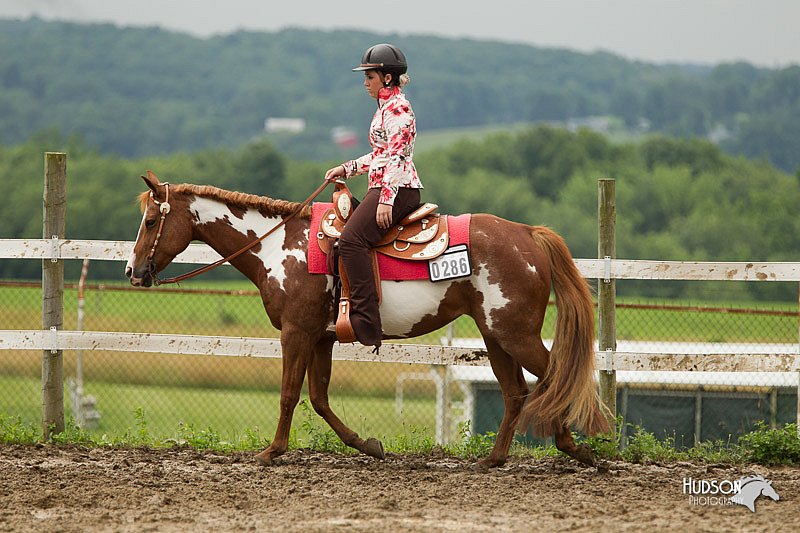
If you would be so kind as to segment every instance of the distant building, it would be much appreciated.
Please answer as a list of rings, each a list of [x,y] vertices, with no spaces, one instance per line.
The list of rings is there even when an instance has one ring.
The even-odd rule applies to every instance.
[[[300,133],[305,130],[306,124],[305,119],[299,118],[277,117],[270,117],[265,120],[264,129],[267,133],[283,132],[288,133]]]
[[[358,138],[355,132],[349,128],[340,126],[332,129],[331,132],[331,138],[337,145],[343,148],[351,148],[358,145]]]
[[[572,118],[567,121],[566,127],[569,131],[574,132],[581,128],[585,128],[599,133],[608,134],[612,130],[614,123],[613,118],[606,116],[586,116],[588,117]]]
[[[712,127],[711,131],[709,131],[707,136],[710,141],[716,144],[727,140],[731,138],[733,134],[725,125],[721,124],[717,124]]]

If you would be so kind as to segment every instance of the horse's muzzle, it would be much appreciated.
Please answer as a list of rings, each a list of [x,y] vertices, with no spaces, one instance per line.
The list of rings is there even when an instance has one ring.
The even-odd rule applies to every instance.
[[[148,287],[152,286],[154,278],[153,279],[154,265],[149,262],[143,272],[136,272],[134,268],[127,266],[125,270],[125,276],[129,279],[131,284],[136,287]]]

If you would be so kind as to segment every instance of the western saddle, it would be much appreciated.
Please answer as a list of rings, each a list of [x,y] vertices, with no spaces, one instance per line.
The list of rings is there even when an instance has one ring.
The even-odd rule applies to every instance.
[[[439,206],[431,203],[424,203],[407,216],[392,226],[381,241],[372,250],[373,269],[379,301],[381,297],[380,278],[376,253],[380,253],[395,258],[414,261],[426,261],[442,255],[449,245],[449,234],[447,224],[447,217],[434,212]],[[327,256],[329,271],[340,277],[340,294],[337,307],[336,330],[337,339],[342,343],[355,342],[356,338],[350,322],[350,290],[341,260],[335,250],[339,238],[347,220],[355,207],[352,194],[344,182],[338,179],[332,200],[333,206],[323,213],[317,233],[317,241],[320,248]]]

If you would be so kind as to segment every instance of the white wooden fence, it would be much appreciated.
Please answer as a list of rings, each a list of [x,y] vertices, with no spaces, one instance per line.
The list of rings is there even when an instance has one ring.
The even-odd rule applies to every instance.
[[[280,343],[275,339],[186,335],[84,331],[63,331],[54,326],[35,330],[0,330],[0,350],[43,350],[43,365],[48,361],[47,352],[55,353],[65,350],[103,350],[247,357],[280,357]],[[603,259],[577,259],[576,264],[584,277],[605,280],[629,279],[644,280],[694,280],[780,282],[800,282],[800,263],[706,262],[623,260],[607,257]],[[800,355],[780,353],[742,354],[695,354],[623,352],[607,349],[596,354],[599,371],[613,375],[617,370],[634,371],[800,372]],[[73,240],[55,237],[39,239],[0,239],[0,259],[35,259],[44,263],[75,259],[127,261],[133,242]],[[460,347],[400,344],[383,344],[379,357],[366,347],[336,344],[333,357],[338,360],[412,363],[434,365],[488,365],[486,350]],[[221,257],[205,244],[192,244],[173,261],[179,263],[211,263]],[[54,177],[48,167],[45,171],[45,182]],[[45,414],[43,423],[47,436],[49,424]],[[798,387],[798,417],[800,421],[800,387]],[[66,170],[65,164],[60,178],[65,182]],[[46,165],[50,164],[49,157],[54,154],[46,154]]]
[[[280,346],[276,339],[165,334],[51,330],[0,330],[0,349],[18,350],[98,350],[259,357],[280,357]],[[584,277],[607,279],[767,281],[800,282],[800,263],[691,262],[629,260],[576,259],[576,264]],[[784,354],[679,354],[611,351],[597,354],[598,369],[605,370],[747,371],[800,371],[800,356]],[[0,239],[0,259],[81,259],[126,261],[134,243],[127,241],[99,241],[56,239]],[[352,345],[336,345],[333,358],[340,360],[429,364],[488,365],[487,355],[483,349],[390,343],[383,346],[379,356],[372,354],[371,349]],[[221,257],[205,244],[191,244],[187,250],[175,258],[176,263],[210,263]]]

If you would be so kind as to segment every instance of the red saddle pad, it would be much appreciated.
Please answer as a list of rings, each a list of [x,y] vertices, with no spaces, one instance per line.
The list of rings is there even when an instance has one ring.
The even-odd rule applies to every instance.
[[[429,279],[427,261],[411,261],[394,258],[377,253],[381,280],[408,280]],[[330,274],[328,269],[326,256],[319,247],[316,236],[321,218],[325,211],[332,207],[332,203],[326,202],[314,202],[312,206],[311,230],[309,236],[309,242],[307,258],[309,273],[316,274]],[[470,213],[456,216],[448,215],[448,227],[450,235],[450,246],[461,244],[469,245],[469,228],[471,217]]]

